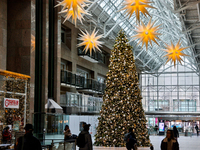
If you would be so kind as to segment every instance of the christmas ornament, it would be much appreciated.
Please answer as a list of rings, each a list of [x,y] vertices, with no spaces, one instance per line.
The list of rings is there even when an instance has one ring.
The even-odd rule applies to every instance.
[[[166,57],[167,59],[166,65],[171,59],[171,62],[175,63],[174,64],[174,68],[176,65],[176,60],[180,62],[181,65],[181,61],[183,61],[181,57],[182,56],[190,56],[188,55],[187,55],[181,52],[182,51],[185,49],[189,48],[187,47],[182,47],[184,48],[179,47],[181,46],[180,38],[178,42],[176,45],[176,47],[172,42],[171,40],[171,45],[169,45],[165,43],[166,46],[164,47],[167,49],[163,50],[167,52],[167,54],[162,57]]]
[[[64,0],[57,5],[54,7],[63,6],[62,10],[58,13],[62,14],[60,13],[66,13],[64,22],[72,17],[72,22],[74,22],[76,27],[77,19],[82,23],[83,16],[82,15],[82,14],[91,15],[83,8],[86,6],[88,6],[87,3],[92,3],[88,0]]]
[[[78,6],[77,14],[76,12],[75,14],[72,8],[65,10],[62,11],[58,13],[62,14],[60,13],[66,13],[65,17],[65,21],[64,19],[63,23],[67,20],[69,20],[72,16],[72,21],[75,25],[76,27],[77,23],[77,19],[82,23],[80,24],[84,24],[82,22],[82,18],[84,21],[83,14],[86,15],[92,15],[90,14],[85,10]]]
[[[96,51],[96,49],[100,51],[101,51],[99,47],[100,46],[102,46],[100,45],[104,43],[100,41],[97,41],[104,35],[100,35],[96,36],[98,32],[99,31],[95,31],[95,28],[92,33],[93,34],[89,34],[86,29],[85,32],[86,32],[85,34],[82,30],[81,33],[82,31],[82,35],[80,34],[81,37],[79,38],[77,38],[83,42],[79,44],[78,43],[78,47],[83,46],[85,46],[83,50],[83,52],[84,50],[86,54],[89,49],[90,51],[90,55],[92,55],[92,50]]]
[[[140,11],[143,15],[147,16],[147,15],[151,16],[150,15],[146,8],[155,8],[152,6],[148,4],[152,3],[148,0],[125,0],[125,1],[122,5],[125,7],[123,8],[119,11],[125,10],[125,15],[127,15],[128,13],[129,19],[131,17],[134,12],[135,12],[137,21],[140,22]]]
[[[64,10],[72,8],[73,12],[76,13],[78,12],[78,6],[82,8],[83,10],[84,8],[82,7],[88,4],[86,3],[92,3],[88,0],[63,0],[62,2],[58,2],[60,3],[58,4],[54,7],[63,6],[62,10],[60,11],[64,11]]]
[[[137,30],[135,30],[137,33],[137,35],[131,37],[133,38],[136,39],[139,39],[138,45],[139,44],[142,42],[142,48],[145,43],[146,47],[146,51],[148,49],[148,45],[149,41],[152,47],[152,41],[153,41],[158,45],[159,45],[156,40],[157,39],[161,40],[158,38],[159,37],[157,36],[162,34],[156,32],[160,29],[159,28],[160,25],[154,27],[155,21],[152,23],[151,22],[151,18],[147,25],[146,27],[145,25],[141,20],[141,24],[138,28],[137,26]]]

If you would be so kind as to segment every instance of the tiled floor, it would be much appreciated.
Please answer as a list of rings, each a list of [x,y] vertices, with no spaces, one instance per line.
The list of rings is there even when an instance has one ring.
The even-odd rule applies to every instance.
[[[181,136],[178,138],[179,146],[180,150],[200,150],[200,135],[199,137],[195,136],[189,137]],[[161,142],[164,137],[165,136],[150,136],[151,141],[154,147],[154,150],[160,150],[160,146]]]
[[[179,137],[178,139],[180,150],[200,150],[200,136],[198,137],[194,135],[192,137],[188,136],[189,137],[181,136],[180,135],[180,139]],[[154,150],[160,150],[160,145],[163,138],[164,140],[164,136],[150,136],[151,143],[153,144],[154,148]],[[126,150],[126,148],[117,148],[101,147],[95,147],[95,145],[93,150]],[[51,139],[53,138],[54,140],[58,139],[62,139],[64,138],[60,136],[56,138],[57,137],[52,136],[52,137],[50,136],[46,139],[50,138]],[[138,149],[141,150],[147,150],[145,149]],[[51,142],[50,140],[49,142]],[[78,148],[76,149],[78,150]],[[94,139],[93,140],[94,142]]]
[[[199,137],[195,136],[190,137],[180,136],[180,138],[178,138],[178,139],[180,150],[200,150],[200,135]],[[164,140],[164,136],[150,136],[151,143],[153,144],[154,148],[154,150],[160,150],[160,145],[163,138]],[[126,148],[116,148],[100,147],[95,147],[94,145],[94,150],[126,150]],[[141,148],[138,150],[147,150],[142,148]],[[148,150],[150,150],[149,148]]]

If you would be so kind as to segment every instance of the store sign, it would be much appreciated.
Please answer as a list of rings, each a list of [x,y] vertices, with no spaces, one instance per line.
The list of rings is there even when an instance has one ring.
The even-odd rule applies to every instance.
[[[15,108],[19,109],[19,99],[18,99],[4,98],[4,108]]]

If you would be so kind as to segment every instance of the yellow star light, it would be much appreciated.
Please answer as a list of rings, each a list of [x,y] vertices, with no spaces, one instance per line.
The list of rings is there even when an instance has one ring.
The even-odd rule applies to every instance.
[[[165,43],[166,44],[165,48],[167,49],[163,50],[167,52],[167,54],[162,57],[166,57],[168,58],[166,64],[171,60],[171,62],[175,63],[174,64],[174,68],[176,65],[176,61],[177,59],[180,63],[181,65],[181,61],[183,61],[181,57],[179,56],[190,56],[183,53],[181,53],[181,51],[188,48],[189,47],[180,48],[181,45],[180,40],[179,40],[177,44],[176,43],[176,47],[171,41],[171,45],[169,45]]]
[[[72,8],[61,11],[60,13],[66,13],[64,22],[72,17],[72,21],[75,25],[75,27],[77,23],[77,19],[80,20],[81,24],[82,23],[82,19],[84,19],[82,15],[83,14],[90,15],[87,11],[78,6],[78,10],[77,13],[74,13],[73,9]]]
[[[161,40],[158,38],[159,37],[157,36],[162,34],[156,32],[160,29],[159,27],[160,25],[154,27],[155,21],[152,23],[151,22],[151,18],[147,25],[146,27],[142,21],[141,20],[141,25],[139,27],[138,26],[136,30],[133,30],[137,32],[137,35],[133,36],[131,37],[135,39],[139,39],[139,40],[138,44],[142,42],[142,48],[145,43],[146,45],[146,51],[148,48],[148,43],[149,41],[152,47],[152,41],[153,41],[158,45],[159,45],[156,40],[156,39]]]
[[[95,33],[95,29],[94,29],[91,35],[85,30],[86,32],[85,34],[82,30],[81,33],[82,31],[82,35],[80,34],[81,37],[79,38],[78,39],[82,41],[79,45],[78,43],[78,47],[83,46],[85,46],[83,50],[83,52],[84,50],[86,54],[89,49],[90,51],[90,56],[92,53],[92,48],[95,52],[96,51],[95,48],[100,51],[101,51],[99,48],[99,46],[102,46],[100,45],[104,43],[100,41],[97,41],[104,35],[100,35],[96,36],[98,32],[97,30]]]
[[[125,1],[122,5],[125,7],[120,10],[123,11],[121,10],[126,10],[125,13],[126,14],[128,14],[130,19],[130,17],[131,17],[134,12],[135,12],[137,21],[141,22],[140,21],[140,12],[146,16],[148,15],[150,16],[146,8],[156,8],[154,7],[149,5],[151,2],[148,0],[125,0]]]
[[[57,5],[54,7],[63,6],[62,10],[61,11],[61,12],[65,10],[66,9],[71,9],[72,7],[72,9],[74,13],[74,14],[78,12],[78,6],[82,8],[83,9],[84,9],[83,6],[84,5],[85,7],[86,3],[92,3],[88,0],[64,0]]]

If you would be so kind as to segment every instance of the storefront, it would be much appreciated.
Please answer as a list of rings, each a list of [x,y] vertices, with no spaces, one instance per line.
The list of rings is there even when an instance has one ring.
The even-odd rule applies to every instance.
[[[0,132],[2,133],[3,129],[8,126],[9,126],[12,133],[13,138],[14,138],[15,132],[21,131],[26,123],[29,122],[30,110],[30,105],[29,92],[30,94],[29,82],[30,76],[25,75],[12,72],[3,70],[0,70]],[[0,139],[2,139],[2,135],[1,133],[0,135]]]

